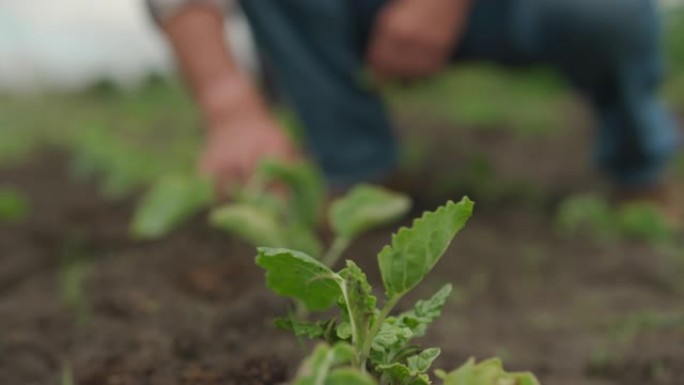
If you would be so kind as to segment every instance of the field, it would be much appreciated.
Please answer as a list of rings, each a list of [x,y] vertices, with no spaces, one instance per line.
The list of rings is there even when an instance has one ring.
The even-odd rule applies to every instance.
[[[263,271],[254,264],[255,249],[250,244],[209,226],[202,212],[165,237],[151,241],[136,241],[129,233],[132,215],[146,186],[162,175],[191,173],[201,138],[195,111],[181,87],[173,81],[155,78],[136,91],[124,92],[105,82],[78,94],[31,97],[4,96],[0,98],[0,188],[20,194],[27,207],[12,219],[0,223],[0,376],[3,384],[118,385],[157,384],[202,385],[275,385],[288,381],[311,345],[273,327],[271,319],[286,312],[288,302],[270,293],[264,285]],[[544,385],[680,385],[684,376],[684,259],[681,237],[653,230],[652,223],[639,223],[628,229],[606,229],[592,223],[594,231],[577,231],[566,222],[568,203],[588,192],[606,190],[599,177],[590,172],[591,118],[580,102],[554,75],[539,70],[511,73],[488,67],[476,66],[457,70],[409,92],[392,91],[389,95],[404,146],[403,166],[412,183],[408,187],[416,202],[410,217],[467,194],[477,202],[475,214],[430,277],[410,298],[423,298],[450,281],[456,288],[442,315],[421,344],[442,346],[437,366],[455,367],[470,357],[501,357],[509,369],[533,371]],[[344,254],[366,270],[375,289],[380,289],[375,256],[399,225],[367,233]],[[684,111],[684,51],[674,43],[669,48],[671,67],[664,93],[676,111]],[[675,176],[684,182],[684,158],[673,167]],[[672,37],[683,24],[673,24]]]

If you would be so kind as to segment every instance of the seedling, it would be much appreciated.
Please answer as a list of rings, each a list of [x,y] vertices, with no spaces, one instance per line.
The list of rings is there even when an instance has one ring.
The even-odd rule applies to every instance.
[[[563,202],[559,208],[556,223],[557,230],[563,235],[569,236],[581,233],[590,235],[601,241],[608,241],[625,238],[645,241],[660,245],[672,244],[676,238],[677,231],[654,205],[649,203],[634,203],[615,208],[611,206],[607,200],[595,195],[588,194],[572,197]]]
[[[131,226],[131,231],[136,238],[143,239],[155,239],[166,235],[186,220],[207,207],[213,202],[213,187],[209,181],[198,177],[168,176],[158,180],[156,184],[148,191],[141,201],[135,213]]]
[[[279,248],[260,248],[256,261],[266,272],[266,285],[277,294],[299,301],[311,312],[324,312],[336,308],[338,312],[333,318],[311,322],[291,318],[279,321],[280,326],[289,327],[295,334],[325,341],[304,363],[294,384],[299,385],[374,384],[387,385],[429,385],[431,381],[428,371],[440,352],[438,348],[421,349],[411,343],[416,338],[425,335],[429,325],[440,316],[442,308],[452,290],[451,285],[447,284],[428,300],[418,301],[411,310],[395,315],[391,313],[401,299],[424,279],[439,261],[454,237],[463,227],[472,214],[473,202],[466,197],[459,203],[449,202],[435,211],[426,213],[409,228],[401,229],[377,256],[386,297],[380,309],[364,272],[352,261],[347,261],[345,268],[337,272],[318,260],[302,252]],[[446,385],[529,385],[538,384],[533,375],[525,373],[505,374],[499,361],[491,360],[476,365],[472,360],[452,373],[438,372]]]
[[[316,235],[315,230],[323,209],[325,193],[324,184],[316,169],[308,163],[290,164],[271,162],[263,162],[258,171],[248,184],[233,194],[234,201],[211,211],[210,222],[213,226],[237,236],[255,245],[295,248],[317,256],[323,252],[323,245]]]
[[[59,286],[61,299],[64,303],[71,311],[76,321],[80,325],[86,325],[89,321],[91,317],[91,310],[89,307],[85,290],[86,281],[92,269],[92,263],[79,241],[71,241],[66,245],[59,273]]]
[[[220,207],[212,212],[210,218],[212,224],[220,228],[237,235],[256,245],[272,247],[282,247],[300,250],[320,260],[327,266],[333,266],[355,238],[372,229],[396,221],[407,213],[411,205],[409,197],[378,187],[364,184],[354,187],[344,196],[334,201],[330,207],[328,218],[330,227],[334,234],[334,239],[328,249],[324,251],[323,241],[317,237],[317,228],[320,222],[325,201],[325,190],[321,177],[315,169],[308,164],[290,165],[275,163],[265,163],[260,174],[261,178],[238,194],[237,202]],[[268,182],[279,182],[285,184],[290,195],[280,195],[270,192],[265,187]]]
[[[329,215],[330,226],[336,236],[327,251],[317,233],[326,203],[326,192],[323,180],[317,169],[307,162],[288,164],[268,161],[261,164],[256,174],[246,185],[234,192],[231,203],[223,205],[210,213],[210,224],[256,245],[297,249],[322,260],[331,267],[356,237],[372,229],[395,221],[405,215],[410,208],[410,198],[379,187],[360,185],[350,190],[348,194],[332,203]],[[213,187],[210,181],[192,176],[169,176],[160,179],[146,194],[138,207],[131,225],[131,231],[138,239],[156,239],[166,235],[189,218],[210,207],[213,202]]]
[[[6,222],[11,223],[15,223],[23,221],[28,215],[30,210],[28,201],[22,194],[14,189],[8,188],[0,188],[0,223]]]
[[[61,370],[60,377],[60,384],[63,385],[76,385],[76,380],[75,382],[73,371],[70,365],[66,363],[64,363]]]

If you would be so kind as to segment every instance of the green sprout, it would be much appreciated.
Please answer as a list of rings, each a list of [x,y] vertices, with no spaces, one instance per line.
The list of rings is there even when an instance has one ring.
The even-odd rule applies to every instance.
[[[333,266],[353,240],[363,233],[377,227],[391,223],[404,216],[411,207],[410,198],[380,187],[361,185],[352,188],[349,193],[333,202],[330,209],[329,221],[335,237],[327,251],[317,233],[326,203],[326,188],[319,171],[308,162],[295,163],[266,162],[262,163],[250,181],[232,194],[232,202],[219,206],[210,212],[209,221],[215,227],[237,236],[255,245],[274,247],[283,247],[301,250],[324,261],[329,266]],[[157,239],[166,235],[193,216],[210,207],[214,202],[213,186],[209,180],[193,176],[175,176],[161,177],[146,193],[136,209],[131,225],[131,232],[137,239]],[[280,190],[272,186],[280,186]]]
[[[131,225],[131,232],[137,239],[156,239],[168,234],[188,219],[207,207],[213,202],[213,186],[209,181],[201,178],[176,175],[162,177],[149,189],[137,207]]]
[[[78,241],[73,241],[66,244],[59,271],[59,286],[61,299],[73,314],[76,321],[79,325],[86,325],[91,318],[91,310],[88,304],[85,288],[88,278],[92,270],[92,262],[84,249],[82,244]]]
[[[627,204],[614,208],[606,199],[594,194],[585,194],[568,198],[559,207],[555,225],[562,235],[569,236],[580,234],[588,234],[601,241],[610,241],[618,239],[630,239],[650,242],[654,244],[663,245],[671,243],[675,240],[677,232],[676,228],[668,222],[656,205],[648,202]]]
[[[25,220],[29,213],[30,209],[28,200],[17,190],[10,188],[4,188],[0,188],[0,223],[6,222],[9,223],[16,223]]]
[[[309,164],[297,164],[265,163],[262,168],[260,179],[248,186],[238,195],[235,203],[227,204],[212,211],[210,221],[214,226],[239,236],[255,245],[274,247],[281,247],[300,250],[322,261],[326,266],[334,266],[348,246],[360,235],[370,230],[393,222],[404,216],[411,207],[410,198],[380,187],[363,184],[354,187],[346,195],[333,201],[328,214],[330,228],[334,234],[334,238],[327,251],[317,235],[317,231],[325,204],[325,188],[319,173]],[[282,183],[289,189],[289,195],[278,195],[265,188],[266,184],[274,182]]]

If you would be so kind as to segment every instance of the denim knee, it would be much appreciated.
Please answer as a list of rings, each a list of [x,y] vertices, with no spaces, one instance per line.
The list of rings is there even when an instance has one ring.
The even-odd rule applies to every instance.
[[[585,16],[580,22],[580,27],[586,49],[597,56],[606,59],[611,62],[625,60],[651,54],[657,51],[659,36],[659,20],[654,2],[649,0],[621,0],[617,1],[608,1],[601,5],[597,5],[602,2],[594,2],[596,6],[586,5]]]

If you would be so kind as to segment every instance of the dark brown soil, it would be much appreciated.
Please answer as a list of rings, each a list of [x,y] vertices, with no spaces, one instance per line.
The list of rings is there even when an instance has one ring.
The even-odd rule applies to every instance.
[[[104,200],[92,185],[72,181],[62,156],[46,154],[25,165],[0,171],[0,184],[18,187],[32,202],[32,215],[25,223],[0,226],[0,383],[10,385],[59,384],[62,373],[72,371],[77,385],[228,385],[276,385],[289,379],[306,350],[298,341],[272,327],[270,319],[285,312],[287,303],[264,290],[262,273],[253,263],[254,249],[206,226],[201,216],[160,242],[134,242],[126,234],[134,199],[115,202]],[[577,153],[557,173],[538,159],[554,157],[547,153],[530,154],[530,159],[513,161],[504,155],[510,150],[495,145],[494,161],[532,172],[529,176],[541,189],[542,205],[531,206],[514,193],[480,210],[430,278],[412,299],[426,295],[448,281],[459,287],[443,318],[436,324],[423,344],[437,344],[444,349],[438,366],[452,369],[469,357],[501,356],[509,368],[532,370],[547,385],[682,385],[684,376],[684,326],[675,320],[684,312],[684,298],[679,284],[683,275],[673,254],[635,243],[606,244],[584,239],[564,239],[554,235],[552,215],[553,196],[563,194],[582,165]],[[391,229],[371,233],[351,249],[347,256],[360,262],[376,278],[374,255],[389,240]],[[82,301],[70,302],[63,295],[63,278],[75,259],[87,267]],[[497,141],[485,134],[473,141]],[[588,185],[576,178],[575,184]]]

